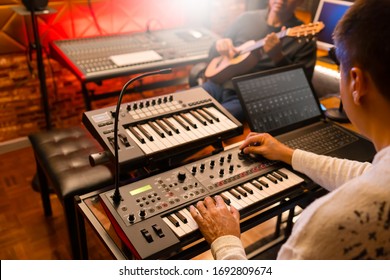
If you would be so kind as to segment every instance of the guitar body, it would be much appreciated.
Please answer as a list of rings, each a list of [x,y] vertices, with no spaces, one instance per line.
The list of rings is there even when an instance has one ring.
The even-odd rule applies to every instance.
[[[205,71],[205,78],[209,79],[218,84],[221,84],[227,81],[236,76],[246,74],[257,64],[258,60],[258,56],[252,52],[246,52],[237,56],[238,57],[231,58],[224,56],[217,57],[211,60]],[[255,44],[255,41],[250,40],[236,48],[239,50],[243,50]]]

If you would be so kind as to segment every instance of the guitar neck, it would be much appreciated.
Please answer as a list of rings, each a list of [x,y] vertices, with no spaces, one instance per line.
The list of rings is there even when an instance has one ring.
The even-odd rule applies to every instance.
[[[240,51],[240,54],[244,54],[245,53],[250,52],[259,48],[263,47],[265,43],[265,38],[264,38],[254,42],[256,43],[252,45],[245,49]],[[286,30],[283,30],[277,33],[276,32],[276,36],[280,39],[286,36],[287,32],[287,28]]]

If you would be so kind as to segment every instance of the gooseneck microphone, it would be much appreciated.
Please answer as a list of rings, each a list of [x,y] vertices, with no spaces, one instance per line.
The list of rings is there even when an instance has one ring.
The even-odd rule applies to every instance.
[[[325,111],[325,114],[328,119],[338,122],[343,123],[349,123],[350,121],[348,117],[343,109],[343,104],[341,100],[340,99],[340,104],[338,108],[330,108]]]
[[[160,70],[148,72],[135,77],[129,80],[123,87],[119,95],[118,100],[116,107],[114,119],[114,138],[115,172],[115,190],[112,198],[115,205],[119,204],[121,200],[121,195],[119,189],[119,166],[118,143],[118,124],[120,107],[124,93],[125,93],[128,86],[134,82],[147,76],[155,75],[160,74],[167,74],[172,72],[172,68],[169,68]]]

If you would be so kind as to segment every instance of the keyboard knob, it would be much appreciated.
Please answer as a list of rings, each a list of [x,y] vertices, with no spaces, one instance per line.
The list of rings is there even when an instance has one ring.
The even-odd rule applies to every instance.
[[[179,181],[182,182],[186,179],[186,173],[185,172],[181,172],[181,171],[177,174],[179,175],[177,176]]]
[[[200,166],[200,170],[202,173],[205,169],[205,165],[203,162]]]
[[[229,167],[229,171],[231,174],[234,170],[234,165],[230,165]]]
[[[221,165],[222,164],[223,164],[225,159],[224,156],[221,156],[219,161]]]
[[[131,223],[135,221],[135,215],[132,213],[130,213],[128,217],[129,222],[131,222]]]
[[[144,218],[146,216],[146,212],[145,209],[141,209],[139,212],[139,216],[142,218]]]
[[[221,178],[224,174],[224,169],[222,169],[224,168],[220,169],[219,174]]]
[[[197,166],[195,165],[193,166],[192,167],[192,173],[196,173],[197,171]]]
[[[212,169],[215,165],[215,160],[211,160],[210,162],[210,166]]]

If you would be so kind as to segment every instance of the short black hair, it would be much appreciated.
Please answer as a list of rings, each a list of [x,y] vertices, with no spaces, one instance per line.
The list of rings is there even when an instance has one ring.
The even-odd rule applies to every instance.
[[[345,75],[354,66],[358,66],[369,73],[380,91],[390,101],[390,87],[388,71],[390,64],[390,0],[356,0],[354,4],[349,8],[336,27],[333,36],[336,48],[336,54],[338,59],[342,65],[343,71],[342,75]]]

